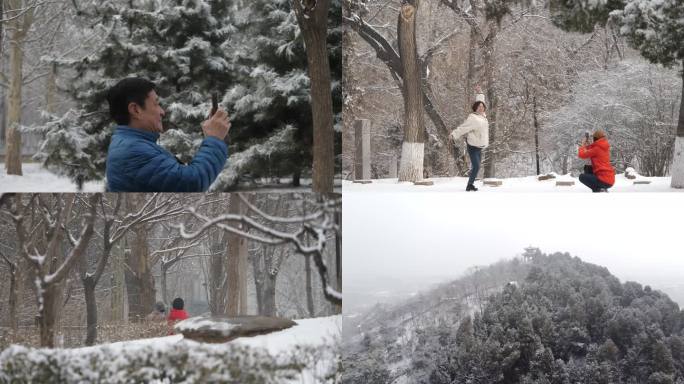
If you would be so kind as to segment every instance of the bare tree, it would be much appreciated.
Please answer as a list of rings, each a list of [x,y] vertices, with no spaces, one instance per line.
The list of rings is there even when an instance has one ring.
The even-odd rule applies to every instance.
[[[11,209],[12,216],[15,226],[17,247],[18,251],[34,271],[36,278],[36,293],[38,305],[37,321],[39,325],[41,346],[53,348],[55,322],[60,305],[58,298],[59,285],[66,277],[72,268],[82,257],[93,235],[97,194],[89,195],[87,208],[78,237],[74,237],[70,229],[72,222],[81,216],[73,209],[78,196],[65,194],[52,196],[33,194],[28,199],[27,205],[23,203],[21,194],[14,197],[15,202]],[[65,234],[74,245],[63,259],[60,253]]]
[[[83,257],[79,265],[79,273],[83,285],[86,305],[86,314],[87,332],[85,344],[90,345],[95,343],[97,335],[97,303],[95,299],[95,290],[109,260],[113,248],[131,229],[143,224],[168,219],[181,212],[181,208],[176,205],[176,201],[173,196],[156,194],[139,196],[144,200],[138,210],[127,211],[125,215],[119,217],[119,212],[127,195],[119,194],[107,195],[103,194],[99,205],[101,218],[103,222],[102,239],[102,250],[95,264],[95,272],[89,273],[88,257]],[[110,198],[115,198],[114,206],[110,207]]]
[[[176,225],[182,237],[189,240],[196,239],[213,227],[217,227],[229,233],[237,235],[249,240],[271,245],[289,244],[293,245],[298,253],[304,256],[309,255],[313,257],[322,285],[324,297],[333,304],[342,304],[342,294],[330,285],[329,270],[323,254],[326,244],[326,234],[339,230],[334,219],[335,212],[339,210],[342,202],[339,198],[326,197],[316,205],[315,211],[305,217],[280,217],[264,212],[252,204],[245,196],[238,194],[242,202],[250,211],[271,224],[301,223],[296,231],[282,231],[268,225],[263,224],[247,215],[231,213],[218,215],[211,217],[201,214],[196,207],[188,207],[187,212],[199,221],[198,229],[191,231],[187,231],[184,222]],[[309,236],[310,240],[306,239],[305,235]]]

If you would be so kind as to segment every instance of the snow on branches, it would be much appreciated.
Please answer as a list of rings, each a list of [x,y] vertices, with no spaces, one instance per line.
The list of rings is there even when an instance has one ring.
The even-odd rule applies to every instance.
[[[199,212],[198,208],[200,204],[187,208],[187,212],[199,221],[198,227],[194,230],[187,230],[185,224],[181,223],[175,226],[180,231],[180,236],[187,240],[193,240],[201,236],[211,228],[217,227],[229,233],[243,237],[256,242],[272,245],[288,244],[293,245],[299,254],[306,257],[313,256],[324,290],[324,297],[330,302],[338,305],[342,303],[342,294],[330,285],[329,268],[324,258],[324,252],[329,233],[339,233],[339,226],[335,220],[335,214],[341,210],[341,198],[323,197],[315,203],[313,212],[306,215],[294,217],[280,217],[262,211],[241,194],[237,194],[241,201],[255,217],[245,214],[223,214],[215,216],[208,216]],[[295,230],[290,231],[276,229],[274,224],[301,223]]]

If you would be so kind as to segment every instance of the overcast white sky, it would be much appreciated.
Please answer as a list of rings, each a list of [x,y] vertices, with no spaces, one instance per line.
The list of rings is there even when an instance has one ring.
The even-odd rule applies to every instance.
[[[382,276],[411,279],[429,276],[459,276],[471,265],[487,265],[504,258],[511,258],[530,245],[537,246],[544,252],[566,251],[587,261],[605,266],[622,281],[629,279],[656,286],[658,282],[670,283],[684,280],[684,193],[660,194],[656,193],[612,194],[548,194],[469,194],[379,193],[345,192],[343,196],[343,268],[345,287],[360,278],[364,280]]]

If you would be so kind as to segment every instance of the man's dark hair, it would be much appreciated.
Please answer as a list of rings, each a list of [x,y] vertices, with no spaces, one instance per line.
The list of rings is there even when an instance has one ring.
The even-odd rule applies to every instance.
[[[182,298],[175,298],[172,303],[172,307],[177,310],[182,310],[184,307],[184,302]]]
[[[479,104],[482,104],[484,107],[486,112],[486,104],[484,102],[480,101],[476,101],[472,106],[472,111],[475,112],[476,112],[479,106]]]
[[[125,125],[130,124],[130,116],[128,112],[128,105],[133,102],[144,108],[145,99],[152,90],[156,90],[155,84],[143,78],[125,78],[112,87],[107,94],[107,98],[109,105],[111,118],[118,124]]]

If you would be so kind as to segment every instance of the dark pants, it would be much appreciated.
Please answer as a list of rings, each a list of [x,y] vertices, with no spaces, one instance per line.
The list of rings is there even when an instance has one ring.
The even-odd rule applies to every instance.
[[[607,189],[611,187],[611,185],[606,184],[602,182],[597,178],[595,174],[591,173],[583,173],[579,175],[579,181],[583,184],[590,188],[593,192],[597,192],[601,189]]]
[[[482,148],[472,146],[468,144],[467,149],[471,163],[471,169],[469,175],[468,185],[473,185],[480,168],[481,158],[481,154]]]

